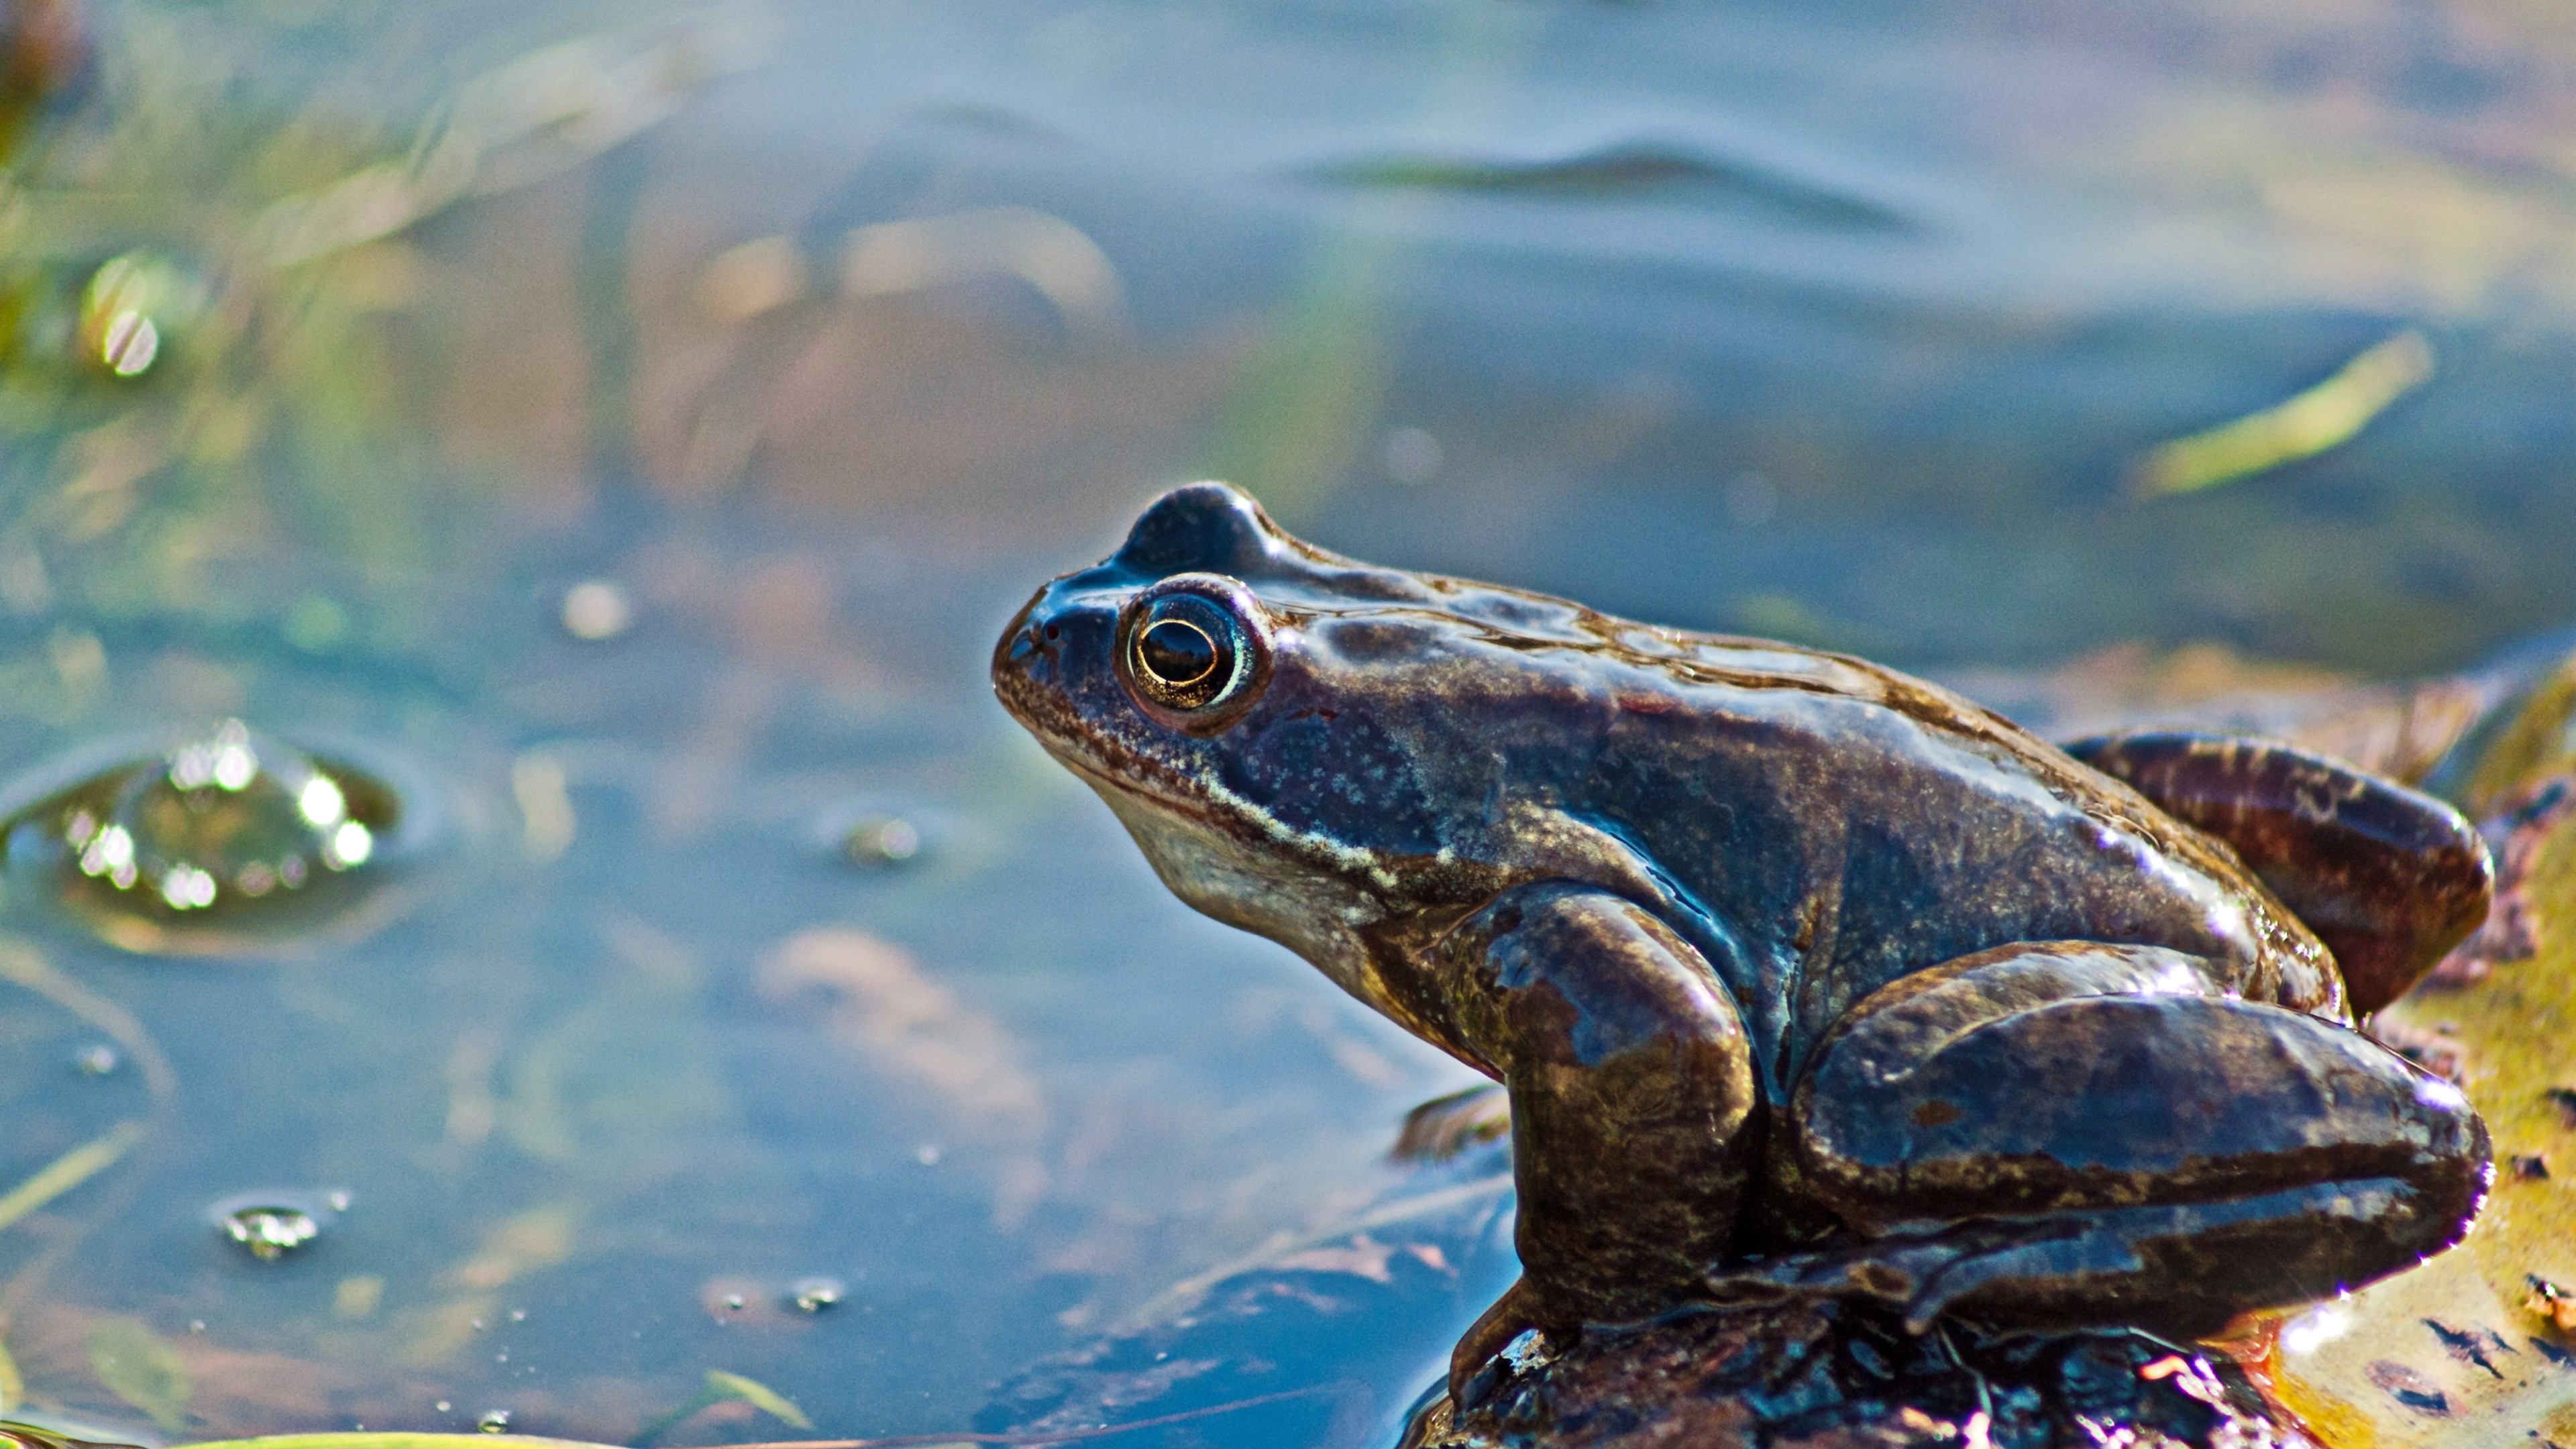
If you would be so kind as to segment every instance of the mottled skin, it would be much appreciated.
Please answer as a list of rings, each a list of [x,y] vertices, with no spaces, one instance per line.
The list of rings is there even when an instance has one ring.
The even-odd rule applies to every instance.
[[[2325,945],[2222,840],[2227,812],[2203,808],[2188,826],[2132,788],[1948,691],[1846,656],[1628,623],[1546,596],[1353,563],[1286,536],[1234,489],[1201,483],[1158,500],[1111,560],[1046,585],[1002,636],[993,672],[1004,705],[1115,809],[1167,885],[1198,910],[1287,944],[1372,1006],[1508,1088],[1525,1278],[1463,1341],[1453,1370],[1461,1385],[1515,1332],[1637,1320],[1689,1300],[1822,1291],[1894,1300],[1918,1327],[1944,1311],[2004,1327],[2128,1322],[2180,1334],[2213,1331],[2239,1311],[2308,1301],[2410,1265],[2463,1233],[2490,1174],[2486,1131],[2461,1096],[2353,1030],[2344,977]],[[2309,756],[2351,801],[2413,820],[2409,831],[2297,829],[2298,811],[2270,811],[2259,863],[2337,906],[2348,940],[2390,943],[2370,1004],[2423,971],[2484,912],[2484,858],[2405,899],[2336,898],[2337,874],[2416,881],[2383,854],[2476,839],[2445,806]],[[2223,767],[2201,766],[2192,798],[2227,799]],[[2280,761],[2241,747],[2250,792]],[[1167,646],[1212,638],[1222,652],[1207,666]]]

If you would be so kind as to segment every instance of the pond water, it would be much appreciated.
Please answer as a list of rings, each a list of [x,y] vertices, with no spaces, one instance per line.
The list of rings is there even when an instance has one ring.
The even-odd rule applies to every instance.
[[[1001,715],[983,680],[993,635],[1039,579],[1101,557],[1157,489],[1199,475],[1244,482],[1294,530],[1364,558],[1534,585],[1661,622],[1790,636],[1959,677],[2056,723],[2034,671],[2186,656],[2271,681],[2451,670],[2576,618],[2573,33],[2545,7],[2493,3],[1950,7],[1457,0],[724,6],[100,0],[84,12],[95,58],[22,141],[0,219],[0,752],[14,818],[0,908],[0,1394],[42,1419],[161,1439],[301,1429],[474,1427],[674,1445],[1119,1419],[1069,1364],[1124,1362],[1127,1387],[1204,1375],[1208,1402],[1332,1386],[1162,1431],[1160,1443],[1377,1443],[1511,1269],[1491,1153],[1425,1172],[1386,1160],[1405,1109],[1468,1078],[1276,949],[1191,915],[1160,888],[1104,810]],[[2323,455],[2185,494],[2142,496],[2150,449],[2299,395],[2375,345],[2410,336],[2416,384]],[[1241,1266],[1338,1276],[1351,1294],[1245,1325],[1216,1369],[1170,1323]],[[18,0],[21,28],[71,10]]]

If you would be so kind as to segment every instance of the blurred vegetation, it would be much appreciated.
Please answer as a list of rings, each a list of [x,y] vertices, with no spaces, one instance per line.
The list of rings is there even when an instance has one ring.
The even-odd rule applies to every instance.
[[[90,43],[35,79],[0,66],[0,116],[35,115],[0,181],[0,607],[30,619],[58,602],[85,616],[114,619],[166,608],[270,616],[294,644],[327,648],[354,623],[331,602],[265,597],[238,576],[215,588],[221,565],[282,539],[377,579],[418,576],[453,555],[426,487],[434,460],[419,401],[442,366],[452,310],[423,307],[438,267],[406,234],[450,206],[557,174],[648,127],[738,56],[735,39],[708,22],[554,44],[467,80],[417,115],[387,115],[349,99],[377,91],[372,74],[288,87],[268,76],[314,22],[276,4],[104,6],[88,20]],[[8,13],[75,23],[66,7],[19,1]]]

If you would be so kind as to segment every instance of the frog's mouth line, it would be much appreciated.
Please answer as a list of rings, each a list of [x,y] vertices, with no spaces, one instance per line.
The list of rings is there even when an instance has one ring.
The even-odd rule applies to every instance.
[[[996,691],[1003,705],[1051,756],[1099,792],[1141,797],[1159,806],[1200,818],[1216,815],[1203,783],[1151,756],[1108,738],[1089,728],[1076,711],[1055,694],[1014,673],[1001,676]]]
[[[1121,800],[1224,836],[1249,855],[1290,851],[1306,858],[1314,869],[1332,875],[1354,875],[1377,889],[1393,889],[1398,883],[1382,857],[1248,816],[1241,802],[1222,786],[1088,728],[1068,730],[1049,727],[1056,722],[1081,717],[1059,699],[1021,681],[1019,690],[1000,690],[1006,706],[1056,760],[1115,806]]]

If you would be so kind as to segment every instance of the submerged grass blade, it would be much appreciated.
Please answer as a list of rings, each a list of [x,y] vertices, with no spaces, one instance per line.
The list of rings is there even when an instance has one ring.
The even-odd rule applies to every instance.
[[[0,1230],[4,1230],[112,1165],[149,1132],[146,1123],[127,1120],[100,1137],[72,1149],[0,1197]]]
[[[794,1403],[767,1386],[747,1377],[722,1371],[711,1370],[706,1373],[706,1383],[709,1390],[747,1403],[796,1428],[811,1429],[813,1424]]]
[[[765,1385],[748,1377],[717,1370],[708,1370],[700,1392],[642,1426],[632,1442],[638,1446],[649,1446],[665,1433],[705,1409],[726,1401],[743,1401],[795,1427],[810,1429],[813,1424],[794,1403]]]
[[[2409,328],[2363,351],[2322,382],[2274,406],[2211,429],[2159,445],[2144,456],[2133,470],[2132,487],[2139,495],[2156,496],[2197,491],[2318,455],[2348,441],[2389,405],[2431,377],[2435,366],[2432,348],[2422,334]]]
[[[187,1402],[193,1397],[194,1381],[174,1348],[141,1323],[131,1319],[111,1318],[100,1321],[87,1335],[87,1351],[93,1374],[117,1397],[148,1415],[163,1430],[176,1433],[185,1427]]]
[[[1333,1386],[1319,1385],[1246,1398],[1126,1423],[1086,1429],[1014,1434],[978,1433],[937,1433],[858,1439],[759,1442],[724,1447],[728,1449],[925,1449],[938,1445],[982,1445],[1023,1446],[1028,1449],[1087,1441],[1223,1415],[1245,1409],[1333,1392]],[[534,1436],[469,1433],[341,1432],[284,1435],[188,1443],[173,1449],[514,1449],[618,1449],[607,1445]]]
[[[421,1432],[365,1432],[361,1431],[278,1435],[242,1439],[207,1441],[185,1445],[181,1449],[621,1449],[617,1446],[529,1435]]]
[[[166,1101],[176,1092],[176,1078],[159,1046],[128,1011],[57,970],[36,946],[17,937],[0,936],[0,977],[42,996],[104,1033],[126,1050],[144,1072],[147,1087],[155,1099]]]

